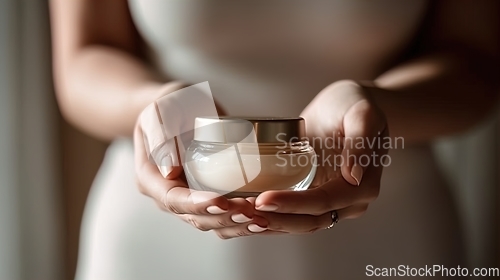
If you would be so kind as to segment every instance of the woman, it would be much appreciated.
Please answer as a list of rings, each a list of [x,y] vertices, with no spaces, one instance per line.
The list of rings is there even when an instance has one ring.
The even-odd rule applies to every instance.
[[[138,0],[51,0],[51,7],[54,42],[54,61],[58,99],[64,116],[75,125],[97,137],[109,140],[132,135],[139,114],[151,102],[190,83],[209,81],[217,104],[230,115],[265,116],[303,116],[307,121],[309,135],[324,137],[341,131],[343,136],[375,136],[390,128],[392,136],[405,138],[405,149],[391,152],[392,163],[384,172],[382,195],[363,219],[355,222],[343,222],[361,215],[378,195],[382,170],[371,165],[365,169],[342,166],[343,179],[329,180],[330,170],[326,169],[317,176],[319,187],[305,192],[268,192],[253,200],[216,198],[194,205],[178,168],[173,168],[166,178],[146,158],[140,122],[135,131],[135,165],[132,142],[123,138],[112,145],[90,195],[84,221],[77,279],[331,279],[357,279],[368,273],[367,267],[396,267],[401,264],[417,267],[435,264],[453,267],[463,262],[459,229],[450,197],[425,143],[438,136],[456,133],[476,123],[494,105],[499,57],[498,4],[494,1],[442,1],[431,4],[421,0],[399,1],[210,1]],[[336,211],[341,222],[334,230],[298,235],[330,226],[332,211]],[[134,170],[141,190],[170,215],[157,210],[148,198],[140,196],[136,189]],[[184,220],[202,231],[213,230],[217,235],[192,229]],[[363,150],[352,150],[360,156],[371,152]],[[254,235],[250,238],[234,237]]]

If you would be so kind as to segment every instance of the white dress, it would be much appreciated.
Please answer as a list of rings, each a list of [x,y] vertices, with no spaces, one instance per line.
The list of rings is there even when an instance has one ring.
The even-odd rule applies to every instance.
[[[379,268],[406,265],[414,267],[437,264],[452,268],[463,262],[462,243],[455,210],[446,186],[438,172],[429,148],[425,146],[391,151],[392,163],[384,172],[380,197],[362,218],[341,222],[332,230],[297,236],[257,236],[221,241],[213,232],[199,232],[179,219],[158,209],[151,199],[140,194],[135,184],[132,142],[128,139],[118,139],[109,149],[89,197],[83,223],[77,280],[178,279],[358,279],[365,276],[367,264]],[[130,0],[131,10],[139,30],[150,45],[157,69],[168,78],[195,82],[209,81],[214,96],[230,114],[253,116],[297,116],[308,103],[322,88],[339,79],[374,79],[379,72],[382,63],[400,54],[415,34],[428,4],[422,0],[388,0],[378,1],[344,0],[274,1]]]

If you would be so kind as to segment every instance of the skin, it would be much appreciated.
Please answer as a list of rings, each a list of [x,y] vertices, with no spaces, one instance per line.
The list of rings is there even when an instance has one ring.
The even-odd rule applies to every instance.
[[[110,140],[119,136],[134,136],[137,177],[141,192],[153,198],[160,208],[177,216],[201,230],[213,230],[223,239],[257,234],[308,233],[328,226],[331,222],[330,211],[337,209],[340,219],[357,218],[365,212],[370,202],[378,196],[382,167],[371,166],[352,172],[356,162],[345,163],[341,168],[343,177],[334,178],[332,168],[321,167],[314,183],[316,188],[302,192],[265,192],[255,199],[228,199],[208,193],[191,193],[182,177],[182,169],[174,166],[166,178],[160,174],[157,167],[147,160],[142,135],[141,124],[136,122],[140,112],[153,101],[184,86],[181,82],[160,80],[143,58],[141,50],[142,42],[133,24],[126,0],[50,0],[53,33],[54,69],[58,100],[64,116],[73,124],[95,137]],[[429,28],[425,29],[418,48],[412,57],[389,65],[386,71],[373,81],[336,81],[319,93],[301,114],[312,126],[309,136],[326,137],[334,133],[346,137],[378,137],[387,135],[390,127],[391,137],[403,136],[407,145],[429,141],[437,137],[461,132],[481,120],[494,108],[497,98],[500,55],[500,22],[498,1],[447,0],[438,2],[435,12],[427,19]],[[354,150],[349,151],[359,156],[373,152],[380,156],[388,151]],[[202,203],[193,203],[200,198],[209,199]]]

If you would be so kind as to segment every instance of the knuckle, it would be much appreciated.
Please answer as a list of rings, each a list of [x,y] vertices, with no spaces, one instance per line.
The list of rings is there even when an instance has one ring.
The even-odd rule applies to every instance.
[[[168,197],[171,189],[170,189],[162,192],[159,199],[159,202],[162,208],[169,212],[173,213],[174,214],[182,214],[181,212],[175,204],[170,202]]]
[[[206,231],[210,230],[208,228],[204,226],[196,220],[195,216],[191,215],[188,215],[186,218],[189,224],[190,224],[197,229],[201,231]]]
[[[250,233],[244,230],[241,230],[236,232],[236,236],[241,237],[247,236],[251,234]]]
[[[223,228],[221,227],[226,227],[230,226],[230,223],[228,221],[224,220],[217,220],[217,226]]]
[[[164,208],[169,212],[176,214],[182,214],[180,210],[174,204],[166,202],[162,199],[161,204],[162,208]]]
[[[175,205],[171,204],[167,203],[169,204],[162,203],[162,205],[167,211],[172,213],[175,214],[181,214],[180,212]]]

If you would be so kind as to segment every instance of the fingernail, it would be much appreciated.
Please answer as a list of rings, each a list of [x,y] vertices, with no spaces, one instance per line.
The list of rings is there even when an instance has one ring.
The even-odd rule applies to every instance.
[[[279,208],[278,207],[277,205],[270,204],[266,204],[268,205],[263,205],[256,207],[257,210],[262,211],[266,211],[270,212],[275,211]]]
[[[160,163],[159,169],[163,177],[166,178],[172,171],[173,170],[171,157],[169,156],[167,156],[163,158]]]
[[[227,210],[224,210],[217,206],[208,206],[210,207],[206,207],[208,208],[206,209],[208,213],[216,215],[218,214],[222,214],[227,212]]]
[[[231,216],[231,219],[236,223],[244,223],[248,222],[252,220],[253,219],[249,218],[243,214],[235,214]]]
[[[263,228],[261,227],[256,224],[249,224],[247,228],[248,228],[249,231],[256,233],[262,232],[266,230],[266,228]]]
[[[252,204],[255,204],[256,198],[254,197],[248,197],[246,198],[245,199],[245,200]]]
[[[362,179],[363,173],[363,169],[360,165],[356,164],[354,164],[351,171],[351,175],[355,181],[356,181],[358,186],[360,185]]]

